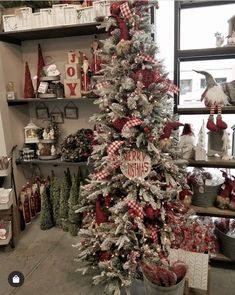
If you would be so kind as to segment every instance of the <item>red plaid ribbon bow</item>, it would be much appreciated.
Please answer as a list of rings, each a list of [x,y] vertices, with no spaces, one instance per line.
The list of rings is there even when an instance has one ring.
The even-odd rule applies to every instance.
[[[132,15],[131,11],[127,2],[123,3],[121,6],[120,4],[120,9],[122,14],[124,18],[128,19],[128,18],[132,17]]]
[[[126,132],[127,130],[131,128],[142,124],[143,123],[142,120],[141,120],[138,118],[134,118],[136,117],[129,119],[125,124],[122,129],[122,133]]]
[[[118,140],[113,142],[108,146],[107,151],[108,155],[113,154],[119,149],[124,142],[125,141],[118,141]]]
[[[154,226],[149,224],[147,228],[148,230],[149,237],[153,240],[154,243],[158,241],[158,237],[157,230]]]
[[[156,63],[155,59],[153,59],[155,58],[147,54],[139,54],[139,57],[145,61],[153,63]]]
[[[99,90],[100,90],[105,87],[109,86],[111,84],[107,81],[103,81],[105,82],[100,82],[96,84],[96,88]]]
[[[161,83],[168,88],[167,89],[167,90],[174,93],[178,93],[179,92],[179,88],[169,80],[167,80],[169,79],[165,80]]]
[[[142,220],[144,217],[144,211],[142,206],[138,203],[133,200],[131,200],[127,198],[123,199],[129,208],[129,212],[130,216],[135,217],[140,217]]]
[[[109,177],[110,175],[111,174],[107,171],[103,170],[95,174],[96,175],[96,179],[99,180],[103,180]]]

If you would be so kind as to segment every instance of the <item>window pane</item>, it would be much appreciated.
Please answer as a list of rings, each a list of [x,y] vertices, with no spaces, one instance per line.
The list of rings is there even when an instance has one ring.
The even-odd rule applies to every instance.
[[[193,71],[194,70],[205,71],[210,73],[215,79],[217,83],[221,83],[228,82],[235,80],[235,59],[229,59],[225,60],[216,60],[185,62],[181,62],[180,69],[181,69],[180,76],[180,96],[179,107],[203,107],[205,102],[201,102],[201,95],[205,89],[206,85],[206,81],[204,76]]]
[[[227,35],[232,33],[233,26],[235,26],[235,18],[233,17],[235,12],[235,4],[230,4],[228,5],[223,5],[204,7],[200,8],[186,9],[181,9],[181,49],[188,49],[211,48],[216,47],[216,40],[215,33],[218,32],[223,34],[225,40],[223,45],[227,44]],[[227,21],[230,20],[230,23]]]

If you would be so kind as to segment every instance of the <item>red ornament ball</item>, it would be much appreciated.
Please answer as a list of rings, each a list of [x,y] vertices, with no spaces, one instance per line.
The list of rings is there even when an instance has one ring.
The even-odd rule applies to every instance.
[[[151,131],[148,127],[144,127],[143,131],[145,131],[143,132],[147,134],[151,132]]]
[[[110,10],[111,15],[113,15],[118,16],[120,12],[120,7],[122,3],[123,5],[124,1],[118,1],[116,2],[115,2],[111,5]]]
[[[101,260],[102,262],[105,261],[109,260],[111,257],[111,253],[106,251],[101,251],[99,255],[100,262]]]

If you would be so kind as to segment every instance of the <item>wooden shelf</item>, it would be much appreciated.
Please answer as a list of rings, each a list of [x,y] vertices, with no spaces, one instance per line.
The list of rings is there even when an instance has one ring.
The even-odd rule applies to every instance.
[[[8,107],[9,106],[13,106],[26,104],[31,103],[36,103],[45,102],[43,103],[52,102],[59,102],[64,101],[62,102],[70,101],[87,102],[95,102],[93,101],[97,98],[86,97],[83,97],[79,98],[62,98],[56,99],[58,98],[51,99],[47,99],[33,98],[29,98],[25,99],[23,98],[12,100],[7,100]]]
[[[87,35],[91,35],[103,33],[105,32],[104,29],[98,29],[97,26],[99,23],[94,22],[92,23],[73,25],[59,26],[43,28],[26,30],[19,31],[5,32],[0,33],[0,41],[17,44],[20,45],[22,41],[31,40],[43,39],[58,38],[76,36]]]
[[[219,59],[230,59],[235,58],[235,46],[224,46],[226,47],[206,48],[200,49],[180,50],[178,51],[177,56],[178,60],[183,62],[186,61],[208,60]]]
[[[207,216],[222,217],[235,218],[235,211],[223,209],[221,209],[214,207],[201,207],[192,205],[190,208],[194,210],[197,215]]]
[[[59,166],[63,165],[76,166],[87,166],[87,162],[71,162],[61,161],[61,160],[59,157],[58,159],[50,160],[43,160],[35,159],[28,161],[26,161],[19,159],[16,160],[16,165],[48,165]]]
[[[176,111],[178,114],[183,115],[196,115],[205,114],[209,114],[209,108],[203,107],[195,108],[191,107],[187,108],[182,107],[178,107]],[[223,114],[234,114],[235,112],[235,106],[227,106],[223,107]]]
[[[235,3],[235,1],[207,1],[199,0],[201,1],[195,0],[192,1],[188,0],[186,1],[181,1],[180,3],[180,7],[183,9],[192,8],[196,8],[208,6],[215,6],[220,5],[231,4]]]
[[[220,253],[215,253],[217,254],[211,254],[210,256],[210,260],[224,262],[232,262],[232,260],[224,255]]]
[[[188,166],[193,167],[203,167],[220,168],[235,168],[235,160],[220,160],[220,159],[212,157],[205,161],[201,161],[189,160],[188,165]]]

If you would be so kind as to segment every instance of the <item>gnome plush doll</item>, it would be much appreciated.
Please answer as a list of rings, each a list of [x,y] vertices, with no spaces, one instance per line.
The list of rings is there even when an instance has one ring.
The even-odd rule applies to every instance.
[[[210,108],[210,115],[206,126],[208,130],[213,131],[217,131],[221,129],[225,129],[227,128],[227,124],[222,120],[221,111],[222,113],[222,107],[226,104],[227,100],[227,97],[222,88],[217,84],[215,80],[210,73],[209,73],[205,71],[199,71],[193,70],[196,72],[205,76],[207,85],[205,90],[202,94],[201,96],[201,100],[204,100],[205,105]],[[216,124],[214,121],[214,114],[217,109],[218,114],[216,120]]]
[[[190,124],[186,123],[184,126],[180,139],[180,141],[179,145],[182,150],[182,155],[183,159],[189,159],[191,158],[193,154],[193,150],[195,143],[195,137]]]

